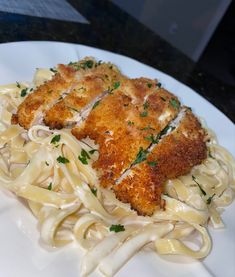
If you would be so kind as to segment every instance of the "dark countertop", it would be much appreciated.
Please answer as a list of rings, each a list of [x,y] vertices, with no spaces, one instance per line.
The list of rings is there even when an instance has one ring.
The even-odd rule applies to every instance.
[[[42,40],[59,41],[83,44],[100,48],[128,56],[150,65],[174,77],[192,88],[217,107],[235,123],[235,88],[225,84],[208,73],[203,71],[199,64],[193,62],[178,50],[173,47],[136,20],[107,0],[68,0],[69,3],[88,19],[91,24],[84,24],[27,16],[0,12],[0,43],[18,41]]]

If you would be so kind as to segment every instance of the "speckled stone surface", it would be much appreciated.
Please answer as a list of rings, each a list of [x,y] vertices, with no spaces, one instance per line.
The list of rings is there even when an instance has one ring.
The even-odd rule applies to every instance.
[[[33,40],[46,40],[79,43],[100,48],[125,55],[131,57],[156,68],[174,77],[192,88],[217,107],[235,123],[235,88],[231,86],[226,85],[206,72],[202,71],[199,65],[193,62],[183,54],[162,39],[126,13],[107,0],[68,0],[68,2],[84,16],[91,24],[84,24],[54,20],[0,12],[0,43],[7,42]]]

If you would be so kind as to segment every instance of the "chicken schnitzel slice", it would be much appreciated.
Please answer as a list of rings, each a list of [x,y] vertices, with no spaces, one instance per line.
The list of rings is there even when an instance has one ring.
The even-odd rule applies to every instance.
[[[99,146],[99,157],[97,161],[93,163],[93,166],[99,173],[101,185],[105,187],[111,187],[124,171],[130,167],[138,152],[140,147],[145,149],[149,146],[156,135],[169,124],[169,122],[177,116],[180,104],[177,98],[170,93],[163,89],[158,87],[157,82],[143,77],[138,79],[129,79],[123,80],[118,88],[114,90],[94,107],[84,122],[79,126],[72,129],[72,134],[79,139],[83,139],[88,137],[96,142]],[[177,103],[177,107],[171,104],[172,101]]]
[[[76,63],[71,63],[68,65],[59,64],[56,70],[56,72],[52,79],[46,82],[35,89],[26,98],[19,106],[16,114],[12,118],[12,123],[15,124],[19,123],[23,128],[28,129],[33,125],[42,123],[44,113],[49,111],[45,120],[52,127],[56,127],[56,119],[60,120],[60,118],[68,118],[73,116],[72,110],[73,104],[80,107],[85,105],[98,94],[102,92],[103,87],[99,84],[101,91],[98,91],[98,79],[101,79],[100,83],[102,83],[102,79],[107,80],[111,79],[115,76],[120,74],[116,67],[109,63],[105,64],[96,61],[92,58],[88,57]],[[94,92],[88,97],[81,97],[81,101],[77,100],[81,96],[82,88],[86,82],[88,82],[87,86],[91,88],[96,88],[96,92]],[[61,102],[68,94],[72,93],[65,103]],[[58,103],[60,104],[50,112],[51,108]],[[97,82],[93,84],[87,80],[92,80],[92,78]],[[70,105],[67,109],[67,104]],[[78,101],[80,105],[77,105]]]
[[[64,127],[78,123],[82,119],[84,114],[84,118],[96,101],[98,101],[104,97],[122,78],[124,78],[116,67],[109,63],[100,63],[88,74],[79,82],[75,85],[69,94],[55,104],[52,108],[48,109],[45,113],[44,119],[44,123],[52,129],[60,129]]]
[[[205,139],[205,133],[198,120],[189,109],[188,109],[177,127],[169,134],[163,137],[158,144],[151,148],[152,152],[145,151],[145,155],[141,162],[133,166],[125,176],[121,177],[120,180],[113,188],[117,198],[123,202],[130,203],[132,208],[136,210],[139,214],[146,215],[151,215],[160,204],[163,187],[165,181],[176,178],[189,172],[192,168],[194,166],[201,163],[206,158],[207,154]]]

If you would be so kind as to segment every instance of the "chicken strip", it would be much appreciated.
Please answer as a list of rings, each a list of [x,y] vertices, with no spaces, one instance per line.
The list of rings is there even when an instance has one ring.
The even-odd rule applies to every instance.
[[[58,108],[53,110],[48,116],[50,118],[44,119],[53,125],[52,126],[57,124],[52,122],[58,117],[58,119],[71,116],[71,110],[65,105],[61,104],[61,100],[71,93],[70,102],[75,102],[74,98],[77,91],[81,92],[82,85],[90,78],[91,80],[93,75],[98,77],[96,78],[111,78],[107,73],[107,67],[116,74],[118,70],[112,70],[113,65],[109,64],[105,66],[91,58],[86,58],[77,63],[72,63],[68,65],[58,65],[56,73],[52,79],[41,85],[28,95],[18,108],[17,114],[12,116],[12,124],[20,123],[19,124],[26,129],[29,129],[32,125],[41,123],[45,112],[50,110],[58,101],[59,103]],[[80,101],[80,106],[85,104],[91,100],[88,96],[87,101]],[[89,87],[93,88],[97,86],[97,83],[92,86],[90,81]],[[94,98],[98,92],[92,94]],[[100,94],[103,91],[99,91]]]
[[[99,173],[101,185],[105,187],[112,187],[123,172],[130,167],[138,152],[141,147],[145,149],[152,143],[153,137],[159,133],[173,119],[177,116],[180,104],[177,98],[165,90],[159,87],[156,81],[144,78],[138,78],[140,79],[126,80],[121,83],[119,88],[114,90],[97,105],[92,110],[83,124],[72,129],[72,134],[79,139],[83,139],[87,137],[94,140],[99,146],[99,159],[92,165]]]
[[[59,101],[50,109],[45,112],[44,123],[53,129],[60,129],[64,127],[78,123],[81,119],[87,115],[96,101],[98,101],[104,97],[116,85],[124,78],[116,67],[109,63],[98,63],[95,68],[91,71],[77,84],[73,88],[69,94]]]
[[[178,126],[178,127],[169,134],[163,137],[161,141],[155,146],[149,154],[147,151],[142,150],[142,158],[139,163],[132,167],[128,175],[124,176],[113,188],[117,198],[123,202],[130,203],[132,208],[142,215],[151,215],[160,203],[164,183],[169,179],[173,179],[177,177],[188,173],[192,168],[194,166],[201,163],[206,158],[207,154],[205,139],[205,133],[198,120],[188,108]]]

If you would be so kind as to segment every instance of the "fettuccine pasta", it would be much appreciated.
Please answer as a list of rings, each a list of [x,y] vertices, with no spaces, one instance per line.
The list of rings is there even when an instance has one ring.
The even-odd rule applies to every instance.
[[[76,241],[84,250],[85,254],[81,263],[81,276],[87,276],[97,268],[105,276],[112,276],[136,253],[147,244],[151,244],[158,254],[180,254],[200,259],[208,255],[211,249],[211,241],[207,228],[208,222],[215,228],[223,228],[224,224],[221,218],[221,208],[230,204],[234,200],[235,184],[235,163],[231,154],[217,143],[215,135],[212,131],[208,130],[208,157],[202,164],[195,166],[189,174],[167,182],[162,197],[165,206],[158,210],[150,217],[138,216],[135,211],[131,210],[129,205],[118,201],[112,191],[100,187],[96,173],[92,166],[92,162],[96,160],[99,154],[99,146],[88,140],[80,141],[73,137],[69,129],[51,130],[47,126],[37,125],[31,127],[28,131],[17,125],[11,125],[11,116],[27,94],[32,92],[33,88],[51,77],[51,72],[47,70],[39,70],[32,85],[20,83],[0,87],[0,186],[11,191],[26,201],[30,210],[38,220],[41,239],[43,243],[52,247],[59,247]],[[197,248],[191,248],[184,243],[184,239],[194,232],[201,237],[201,246]],[[88,164],[82,163],[77,157],[85,150],[89,155]]]

